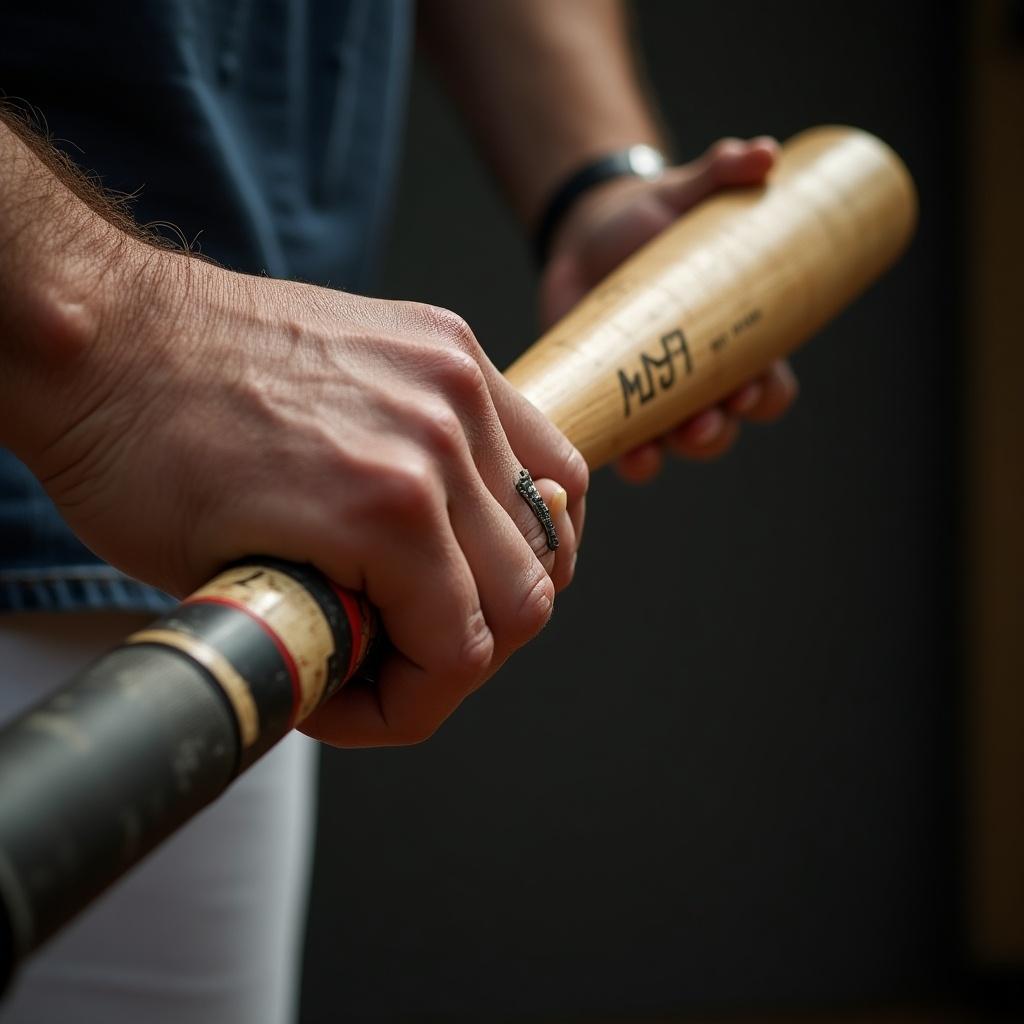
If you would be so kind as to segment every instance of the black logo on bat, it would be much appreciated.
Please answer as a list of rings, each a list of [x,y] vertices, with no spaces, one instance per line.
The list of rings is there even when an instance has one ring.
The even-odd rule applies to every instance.
[[[629,417],[636,403],[645,404],[651,400],[659,393],[669,389],[674,385],[681,371],[684,376],[693,372],[691,352],[682,329],[676,329],[660,337],[660,351],[655,357],[641,352],[639,369],[629,374],[623,369],[617,370],[624,403],[624,416]]]

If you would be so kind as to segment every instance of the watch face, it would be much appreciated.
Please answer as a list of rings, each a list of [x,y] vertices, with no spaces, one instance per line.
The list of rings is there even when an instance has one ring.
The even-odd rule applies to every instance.
[[[664,156],[652,147],[644,144],[639,144],[630,148],[628,152],[628,160],[633,173],[643,178],[652,179],[657,177],[663,172],[665,165]]]

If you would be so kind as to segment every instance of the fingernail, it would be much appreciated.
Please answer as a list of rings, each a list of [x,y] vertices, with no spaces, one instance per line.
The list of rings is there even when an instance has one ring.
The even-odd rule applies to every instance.
[[[734,407],[736,412],[743,414],[752,410],[757,404],[760,398],[761,392],[758,386],[752,384],[743,389],[740,393]]]
[[[560,487],[552,496],[548,504],[549,512],[554,516],[564,513],[567,507],[567,502],[568,498],[566,490]]]
[[[713,409],[701,414],[696,423],[693,436],[696,444],[701,445],[708,445],[717,438],[722,428],[722,419],[717,410]]]
[[[777,371],[789,391],[791,400],[795,398],[799,392],[799,381],[791,367],[787,361],[783,360],[777,365]]]

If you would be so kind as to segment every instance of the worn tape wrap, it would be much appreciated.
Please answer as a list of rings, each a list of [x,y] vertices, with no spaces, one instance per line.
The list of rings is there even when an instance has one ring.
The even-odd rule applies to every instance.
[[[373,639],[374,617],[363,601],[336,588],[312,568],[266,559],[253,559],[227,570],[177,608],[93,664],[69,686],[0,732],[0,906],[0,986],[11,968],[171,832],[222,792],[234,776],[262,755],[357,670]]]

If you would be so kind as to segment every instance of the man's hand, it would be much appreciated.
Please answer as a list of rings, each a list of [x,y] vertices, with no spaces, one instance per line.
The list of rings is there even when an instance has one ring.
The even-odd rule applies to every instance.
[[[593,287],[627,257],[679,216],[722,187],[760,185],[776,159],[777,144],[767,137],[744,142],[733,139],[721,140],[696,161],[670,169],[656,182],[619,178],[581,197],[554,238],[550,258],[541,282],[541,318],[546,327],[565,314]],[[664,448],[690,459],[711,459],[724,453],[736,440],[741,419],[764,422],[780,417],[797,395],[797,381],[788,364],[781,361],[718,404],[681,423],[661,440],[637,448],[618,459],[617,469],[628,481],[643,482],[655,476],[661,468]]]
[[[118,260],[87,284],[41,306],[50,332],[59,335],[64,361],[48,365],[47,427],[19,449],[78,536],[102,557],[137,577],[183,596],[232,559],[260,553],[313,564],[338,583],[364,593],[379,610],[394,652],[387,654],[375,686],[349,686],[304,724],[310,734],[338,745],[394,744],[421,741],[549,620],[555,591],[570,581],[587,480],[586,465],[570,443],[504,381],[463,321],[445,310],[417,304],[377,301],[310,286],[233,274],[197,260],[123,239]],[[551,507],[562,545],[549,552],[541,525],[514,487],[521,465],[531,470]]]
[[[588,472],[574,447],[499,375],[464,322],[448,311],[411,303],[377,301],[321,288],[230,273],[197,259],[160,249],[138,235],[128,219],[41,141],[0,113],[0,355],[0,441],[37,475],[75,533],[100,556],[132,575],[182,597],[235,558],[264,554],[313,564],[342,586],[361,591],[378,607],[393,648],[381,666],[376,687],[348,686],[305,724],[310,733],[338,745],[413,743],[430,735],[456,706],[548,621],[555,592],[570,582]],[[529,470],[551,509],[562,545],[551,553],[542,525],[515,488],[521,466]]]

